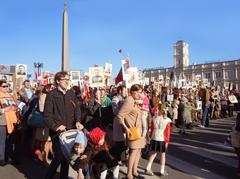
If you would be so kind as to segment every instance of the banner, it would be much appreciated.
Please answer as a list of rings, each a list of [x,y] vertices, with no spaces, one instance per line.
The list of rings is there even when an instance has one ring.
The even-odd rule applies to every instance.
[[[79,81],[80,79],[80,71],[72,71],[70,72],[71,76],[71,80],[74,81]]]
[[[138,71],[137,67],[129,67],[128,70],[128,75],[126,81],[125,79],[126,83],[126,87],[129,88],[134,84],[139,84],[139,78]]]
[[[26,77],[27,75],[27,65],[23,64],[17,64],[16,67],[16,73],[17,77]]]
[[[180,79],[178,82],[178,88],[181,88],[185,86],[185,80],[184,79]]]
[[[201,80],[201,74],[196,74],[195,77],[196,82],[197,81]]]
[[[108,77],[112,76],[112,64],[108,63],[105,63],[104,71],[104,75]]]
[[[197,110],[202,110],[202,101],[197,101]]]
[[[0,68],[0,74],[10,74],[10,65],[2,65],[1,63]]]
[[[206,77],[204,80],[203,78],[203,85],[206,86],[210,86],[210,83]]]
[[[125,80],[129,78],[129,69],[130,67],[129,60],[127,59],[123,60],[122,61],[122,68],[123,80]]]
[[[12,75],[7,75],[1,74],[0,77],[1,80],[10,81],[14,80],[13,79]]]
[[[174,95],[167,95],[167,100],[168,102],[172,102],[174,99]]]
[[[105,85],[104,75],[104,71],[103,67],[90,67],[89,70],[89,79],[90,87],[104,87]]]
[[[144,84],[146,85],[150,85],[149,80],[150,82],[150,79],[146,77],[144,77]]]
[[[48,80],[48,84],[54,84],[55,82],[54,81],[54,77],[48,77],[47,80]]]

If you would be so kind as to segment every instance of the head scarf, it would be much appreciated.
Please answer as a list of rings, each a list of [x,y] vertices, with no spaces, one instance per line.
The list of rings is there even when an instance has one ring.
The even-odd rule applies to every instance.
[[[104,131],[97,127],[98,128],[95,128],[89,132],[89,137],[90,141],[96,145],[98,145],[98,144],[100,140],[100,139],[104,137],[106,133]]]

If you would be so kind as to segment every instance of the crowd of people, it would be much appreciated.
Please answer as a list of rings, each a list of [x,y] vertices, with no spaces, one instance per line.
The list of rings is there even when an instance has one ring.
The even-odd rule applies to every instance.
[[[48,166],[45,178],[50,179],[54,178],[57,169],[61,164],[60,174],[60,178],[64,179],[68,178],[69,164],[78,174],[78,178],[102,178],[100,179],[110,178],[119,179],[119,166],[126,163],[127,169],[126,178],[144,178],[138,172],[139,161],[141,157],[141,153],[147,146],[149,153],[148,163],[145,170],[145,174],[150,176],[155,175],[151,169],[152,164],[158,153],[160,153],[160,162],[159,173],[164,176],[168,174],[165,169],[166,153],[170,140],[171,128],[178,128],[180,135],[186,134],[186,129],[193,129],[197,126],[203,128],[208,127],[211,120],[234,116],[234,111],[240,111],[240,95],[239,91],[235,90],[222,89],[218,87],[208,87],[200,86],[197,88],[182,89],[156,86],[153,84],[142,86],[139,84],[132,85],[129,90],[124,85],[96,88],[89,88],[83,92],[78,86],[69,87],[70,79],[68,72],[57,72],[54,80],[55,84],[40,85],[33,89],[29,80],[24,81],[22,89],[16,87],[10,94],[8,91],[8,85],[6,81],[0,79],[0,165],[4,166],[9,162],[17,165],[21,161],[22,153],[31,157],[36,157]],[[79,131],[74,142],[69,159],[64,156],[58,136],[62,133],[71,129],[78,129]],[[239,149],[236,149],[239,157]]]

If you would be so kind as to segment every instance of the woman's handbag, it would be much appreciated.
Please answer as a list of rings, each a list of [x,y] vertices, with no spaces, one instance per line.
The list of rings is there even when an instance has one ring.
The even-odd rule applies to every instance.
[[[127,138],[131,141],[133,141],[141,138],[141,133],[139,129],[140,128],[134,127],[130,128],[129,128],[131,135]]]
[[[32,112],[29,117],[28,122],[28,126],[36,128],[44,128],[45,126],[44,120],[42,112],[38,111],[37,107],[35,106],[32,111]]]

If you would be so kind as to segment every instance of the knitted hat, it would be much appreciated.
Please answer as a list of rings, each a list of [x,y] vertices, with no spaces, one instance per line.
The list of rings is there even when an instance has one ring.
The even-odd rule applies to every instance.
[[[79,131],[75,139],[75,143],[82,144],[85,148],[87,145],[87,138],[83,132],[81,131]]]
[[[99,141],[100,141],[100,139],[104,137],[106,133],[104,131],[97,127],[97,128],[92,129],[89,133],[89,137],[90,141],[96,145],[98,145]]]

